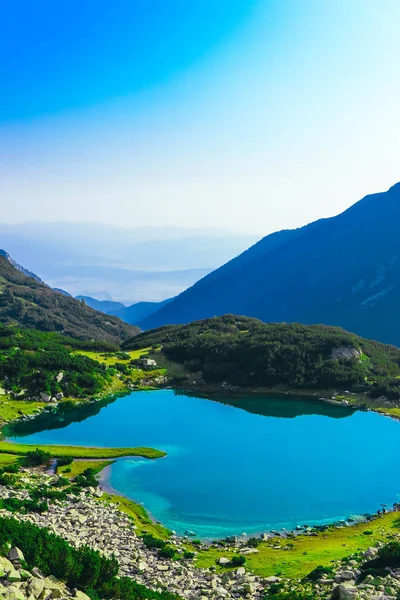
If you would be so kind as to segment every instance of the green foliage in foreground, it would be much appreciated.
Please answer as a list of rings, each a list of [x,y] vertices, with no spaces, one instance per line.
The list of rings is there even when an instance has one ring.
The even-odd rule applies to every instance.
[[[383,393],[390,397],[398,398],[400,394],[400,349],[364,339],[338,328],[320,325],[282,324],[267,324],[252,318],[226,315],[185,325],[167,326],[144,333],[131,339],[122,346],[126,349],[137,349],[150,346],[156,349],[160,348],[167,359],[176,363],[183,364],[188,371],[201,371],[205,380],[212,383],[226,381],[234,385],[256,387],[282,385],[294,388],[347,388],[377,396]],[[350,360],[332,358],[332,352],[339,348],[351,348],[362,352]]]
[[[75,549],[63,539],[48,531],[28,522],[19,522],[14,519],[0,517],[0,548],[5,548],[7,542],[20,548],[23,552],[29,568],[38,567],[46,576],[53,575],[59,579],[66,582],[69,587],[77,587],[84,590],[95,600],[102,598],[106,599],[117,598],[121,600],[176,600],[176,596],[168,592],[156,593],[126,577],[117,578],[118,564],[115,557],[107,558],[86,546]]]

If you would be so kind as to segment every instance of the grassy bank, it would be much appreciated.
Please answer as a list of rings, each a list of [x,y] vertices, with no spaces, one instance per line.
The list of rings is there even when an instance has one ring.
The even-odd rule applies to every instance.
[[[291,578],[303,577],[320,565],[329,566],[331,561],[342,559],[356,552],[363,551],[381,541],[390,541],[395,534],[400,534],[400,518],[399,513],[389,513],[369,523],[364,523],[338,529],[333,529],[319,534],[315,537],[300,535],[292,539],[285,539],[277,537],[267,542],[262,542],[258,547],[258,553],[248,555],[246,567],[257,575],[266,577],[274,575],[280,575]],[[227,548],[212,548],[199,552],[196,565],[200,567],[207,568],[216,565],[216,560],[224,556],[228,558],[237,552]]]
[[[88,447],[73,446],[53,445],[37,445],[23,444],[1,441],[0,444],[0,453],[7,453],[12,455],[25,456],[27,452],[39,449],[48,452],[54,457],[65,456],[76,458],[91,458],[95,459],[110,458],[117,458],[127,456],[138,456],[151,459],[161,458],[165,456],[165,452],[150,448],[141,447],[131,448],[110,448]]]
[[[142,535],[146,533],[149,533],[158,538],[165,539],[169,537],[171,532],[163,526],[151,520],[144,507],[126,498],[116,495],[104,493],[101,500],[107,503],[116,505],[119,509],[133,519],[137,528],[136,532],[138,535]]]
[[[105,468],[110,465],[116,462],[112,460],[104,461],[92,459],[93,460],[78,460],[73,461],[70,465],[64,467],[58,468],[57,473],[69,479],[71,479],[83,473],[87,469],[89,468],[93,470],[95,474],[99,473]]]

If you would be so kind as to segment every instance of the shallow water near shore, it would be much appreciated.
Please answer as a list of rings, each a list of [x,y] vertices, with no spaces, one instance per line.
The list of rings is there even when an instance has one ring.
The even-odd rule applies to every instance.
[[[79,422],[58,423],[56,428],[11,438],[25,443],[120,447],[127,446],[148,446],[167,451],[167,457],[153,461],[137,458],[119,459],[110,470],[109,483],[116,490],[135,501],[142,502],[149,512],[166,526],[182,535],[187,530],[194,531],[199,538],[221,538],[229,535],[252,534],[272,529],[293,528],[300,524],[319,524],[378,510],[381,503],[392,504],[400,499],[400,483],[397,477],[400,465],[399,443],[400,423],[372,412],[364,413],[299,399],[253,398],[234,399],[235,406],[175,393],[172,389],[147,392],[135,392],[103,407],[97,413]]]

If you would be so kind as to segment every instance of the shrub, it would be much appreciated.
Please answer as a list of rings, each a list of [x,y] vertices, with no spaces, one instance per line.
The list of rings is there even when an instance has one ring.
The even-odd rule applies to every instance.
[[[51,487],[56,488],[65,487],[69,485],[69,481],[68,479],[63,477],[59,477],[59,479],[51,484]]]
[[[145,534],[142,539],[144,543],[147,548],[155,548],[162,549],[166,546],[166,542],[164,540],[157,538],[151,534]]]
[[[195,555],[195,553],[190,551],[185,551],[183,555],[183,558],[186,559],[194,559]]]
[[[27,452],[24,463],[29,466],[35,466],[46,465],[50,464],[51,458],[52,458],[51,454],[45,451],[41,450],[37,448],[36,450]]]
[[[29,512],[42,513],[48,511],[48,505],[45,501],[40,502],[36,499],[29,499],[21,500],[14,497],[3,499],[2,503],[4,508],[14,513],[25,513]]]
[[[66,466],[72,464],[73,460],[73,458],[68,456],[61,456],[57,458],[57,468],[62,466]]]
[[[304,578],[304,581],[308,581],[315,582],[320,579],[323,575],[332,575],[333,571],[334,570],[330,567],[318,566],[312,571]]]
[[[234,556],[233,556],[227,567],[231,567],[236,568],[234,567],[239,567],[243,566],[246,562],[246,557],[242,555],[236,555]]]
[[[98,481],[95,476],[95,472],[93,468],[88,468],[81,474],[77,475],[74,479],[74,483],[78,486],[83,488],[86,487],[96,487],[99,485]]]
[[[253,537],[253,538],[248,539],[247,544],[245,544],[249,547],[253,548],[257,548],[261,542],[261,540]]]
[[[176,551],[172,546],[165,545],[163,548],[159,549],[158,554],[160,558],[167,558],[171,559],[175,557]]]
[[[7,465],[3,467],[2,467],[1,471],[5,473],[10,473],[15,474],[19,472],[20,468],[18,465],[14,464],[12,465]]]
[[[6,487],[14,485],[16,481],[16,477],[12,474],[10,474],[4,473],[2,469],[0,469],[0,485],[6,486]]]

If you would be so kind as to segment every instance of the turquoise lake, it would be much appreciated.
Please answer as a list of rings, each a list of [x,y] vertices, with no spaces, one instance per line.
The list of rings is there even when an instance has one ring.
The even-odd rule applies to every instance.
[[[142,503],[155,519],[181,534],[190,529],[200,538],[219,538],[231,535],[258,533],[272,529],[293,528],[299,524],[319,524],[378,510],[382,502],[390,505],[400,500],[400,460],[399,445],[400,423],[371,412],[359,412],[299,399],[254,398],[229,400],[236,405],[174,393],[173,389],[147,392],[135,392],[114,402],[93,407],[86,413],[49,424],[44,421],[30,424],[27,429],[17,428],[11,438],[28,443],[47,443],[115,447],[149,446],[167,451],[167,457],[154,461],[130,458],[120,459],[113,465],[110,475],[110,486],[128,497]]]

